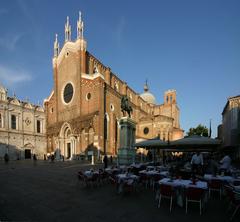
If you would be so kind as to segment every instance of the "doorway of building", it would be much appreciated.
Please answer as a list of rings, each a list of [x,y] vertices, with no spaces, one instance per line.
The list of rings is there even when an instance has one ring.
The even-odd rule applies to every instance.
[[[31,150],[29,149],[25,149],[25,159],[31,159]]]
[[[67,159],[71,158],[71,143],[67,143]]]

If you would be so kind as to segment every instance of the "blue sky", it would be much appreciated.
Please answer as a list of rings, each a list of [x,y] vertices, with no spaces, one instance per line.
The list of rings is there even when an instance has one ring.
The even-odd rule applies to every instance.
[[[32,103],[42,102],[50,93],[53,86],[52,67],[53,44],[56,32],[58,33],[61,47],[63,43],[64,31],[64,24],[68,15],[72,26],[72,37],[76,38],[76,23],[79,9],[82,11],[85,28],[85,38],[88,43],[88,50],[107,66],[137,92],[142,93],[144,81],[148,79],[150,90],[156,97],[158,103],[163,103],[163,92],[169,89],[177,89],[177,99],[180,110],[181,127],[186,131],[200,123],[209,126],[209,119],[212,119],[213,136],[216,136],[216,129],[221,120],[221,113],[228,97],[240,94],[240,0],[148,0],[144,1],[138,0],[123,0],[119,1],[107,0],[68,0],[64,1],[56,0],[0,0],[0,82],[8,88],[10,97],[14,91],[20,99],[29,99]]]

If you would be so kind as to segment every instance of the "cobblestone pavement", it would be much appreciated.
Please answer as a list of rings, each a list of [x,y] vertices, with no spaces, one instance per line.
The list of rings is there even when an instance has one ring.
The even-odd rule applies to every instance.
[[[35,164],[31,160],[27,161],[13,161],[6,164],[0,161],[0,221],[79,221],[83,222],[100,221],[108,222],[129,221],[149,221],[153,222],[166,221],[176,221],[180,222],[195,221],[193,222],[204,221],[228,221],[231,211],[227,212],[228,205],[225,200],[219,201],[218,197],[210,200],[206,206],[202,216],[199,215],[199,208],[197,204],[190,204],[189,213],[185,215],[185,209],[178,207],[174,203],[172,213],[169,212],[169,201],[164,201],[160,209],[157,208],[154,199],[154,194],[152,190],[141,189],[137,193],[120,195],[116,193],[116,188],[110,184],[105,184],[99,187],[89,188],[83,187],[78,180],[76,174],[79,169],[83,170],[91,168],[91,165],[77,162],[60,162],[50,163],[46,161],[39,161]],[[239,221],[239,214],[238,214],[235,221]],[[102,165],[97,165],[96,169]]]

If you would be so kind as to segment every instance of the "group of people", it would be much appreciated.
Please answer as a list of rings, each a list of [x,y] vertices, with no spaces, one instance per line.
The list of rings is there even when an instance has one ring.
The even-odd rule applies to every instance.
[[[230,174],[231,164],[231,159],[230,157],[226,152],[225,155],[219,162],[216,161],[214,156],[212,155],[209,156],[209,159],[207,164],[208,170],[209,170],[211,174],[216,175],[217,173]],[[192,157],[191,162],[192,172],[196,174],[201,174],[203,173],[203,169],[204,163],[202,154],[200,152],[196,152]]]

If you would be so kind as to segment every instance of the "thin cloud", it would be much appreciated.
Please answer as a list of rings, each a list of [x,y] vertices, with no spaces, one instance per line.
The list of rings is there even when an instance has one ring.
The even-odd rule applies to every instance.
[[[5,48],[11,51],[14,51],[16,47],[17,43],[21,38],[23,35],[24,34],[21,33],[17,34],[13,36],[8,36],[0,37],[0,47]]]
[[[0,65],[0,82],[9,87],[9,86],[11,87],[18,84],[29,81],[33,80],[31,75],[28,71],[21,69],[17,69],[7,67]]]

